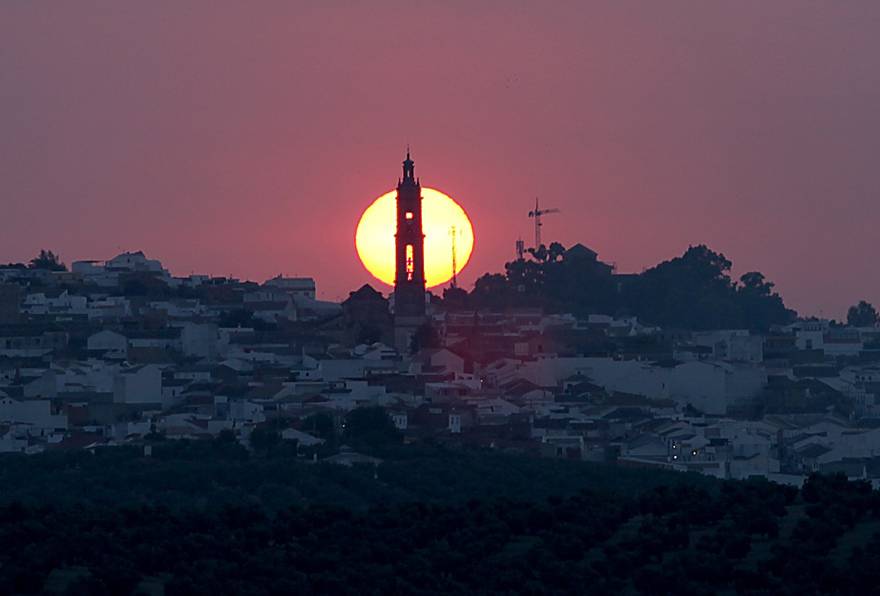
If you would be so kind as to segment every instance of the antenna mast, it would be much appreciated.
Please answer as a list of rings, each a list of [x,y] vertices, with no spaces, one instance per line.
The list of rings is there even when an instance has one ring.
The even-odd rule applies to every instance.
[[[452,258],[452,271],[451,288],[457,288],[457,267],[456,244],[456,226],[452,225],[450,231],[451,238],[452,240],[451,244]]]

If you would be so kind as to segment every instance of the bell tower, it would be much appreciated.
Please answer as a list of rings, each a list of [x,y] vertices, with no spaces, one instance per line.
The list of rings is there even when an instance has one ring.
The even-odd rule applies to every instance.
[[[406,158],[403,162],[403,177],[398,181],[396,203],[395,261],[396,265],[394,296],[394,310],[395,344],[399,352],[406,352],[409,348],[412,336],[425,320],[424,237],[422,223],[422,200],[420,182],[414,175],[414,162],[407,147]]]

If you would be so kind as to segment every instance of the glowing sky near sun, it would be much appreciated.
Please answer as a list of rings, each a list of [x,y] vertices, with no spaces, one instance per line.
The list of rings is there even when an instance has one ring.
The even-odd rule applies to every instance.
[[[456,272],[461,272],[470,258],[474,244],[474,233],[472,224],[462,207],[446,194],[433,188],[422,187],[422,225],[425,238],[424,252],[426,284],[428,288],[443,284],[452,278],[452,233],[455,229]],[[356,250],[365,268],[375,277],[388,285],[394,285],[395,270],[396,191],[389,191],[370,204],[360,218],[355,237]]]

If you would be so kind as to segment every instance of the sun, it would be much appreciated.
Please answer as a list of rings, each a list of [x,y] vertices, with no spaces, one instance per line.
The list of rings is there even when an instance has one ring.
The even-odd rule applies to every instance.
[[[455,232],[455,247],[456,273],[460,272],[468,262],[474,246],[474,234],[471,222],[464,210],[450,197],[441,191],[427,187],[422,187],[422,222],[425,238],[424,251],[426,286],[433,287],[443,284],[453,278],[452,263],[453,228]],[[395,276],[396,189],[379,196],[363,213],[356,230],[355,241],[357,252],[364,267],[375,277],[387,285],[393,285]]]

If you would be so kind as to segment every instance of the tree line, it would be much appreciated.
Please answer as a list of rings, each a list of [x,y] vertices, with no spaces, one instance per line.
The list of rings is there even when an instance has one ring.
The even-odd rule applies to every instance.
[[[640,320],[665,327],[696,329],[743,328],[764,331],[775,325],[785,325],[797,319],[797,312],[787,307],[771,281],[758,271],[747,272],[735,279],[731,276],[732,262],[722,254],[704,245],[691,246],[680,256],[660,263],[638,274],[616,274],[611,267],[580,250],[566,250],[559,242],[530,251],[526,257],[506,263],[504,273],[485,274],[477,280],[472,292],[451,288],[444,293],[444,303],[450,308],[474,308],[541,307],[554,311],[581,314],[601,313],[619,316],[637,316]],[[850,308],[847,318],[848,324],[862,326],[875,325],[879,318],[872,304],[862,301]]]
[[[332,505],[298,505],[271,510],[256,502],[231,503],[212,508],[129,503],[105,506],[85,502],[72,505],[8,503],[0,506],[0,580],[8,591],[19,594],[42,593],[50,577],[65,577],[62,594],[134,594],[148,583],[162,583],[166,594],[599,594],[622,593],[657,594],[741,594],[867,593],[880,581],[880,497],[865,483],[852,483],[841,477],[812,476],[801,491],[761,480],[723,482],[711,488],[684,483],[613,496],[593,488],[570,495],[528,500],[517,494],[452,503],[422,502],[380,503],[359,511]]]

